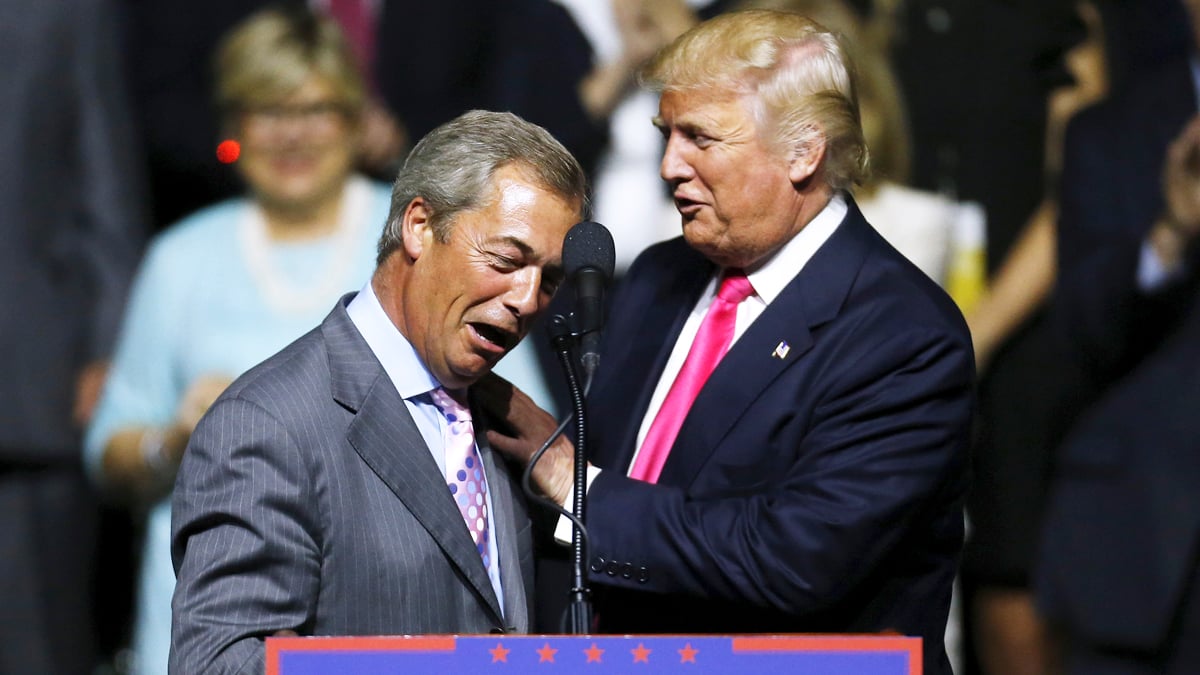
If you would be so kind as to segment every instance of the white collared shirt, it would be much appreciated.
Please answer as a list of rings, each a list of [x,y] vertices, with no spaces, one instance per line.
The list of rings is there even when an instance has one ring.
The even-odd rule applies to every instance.
[[[847,203],[841,193],[837,192],[825,207],[772,257],[747,276],[755,292],[738,306],[734,335],[730,348],[802,269],[839,226],[848,211]],[[718,291],[718,285],[724,270],[718,269],[689,315],[664,368],[643,419],[637,438],[637,450],[630,465],[635,461],[651,425],[665,399],[689,352],[705,316]]]

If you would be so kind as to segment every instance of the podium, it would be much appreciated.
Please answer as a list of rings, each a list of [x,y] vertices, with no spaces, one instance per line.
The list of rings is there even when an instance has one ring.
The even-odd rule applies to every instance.
[[[859,675],[922,675],[921,638],[869,635],[613,636],[507,635],[438,636],[267,638],[266,643],[266,675],[314,675],[330,673],[353,673],[357,675],[447,675],[453,672],[471,672],[487,675],[541,673],[548,675],[684,674],[751,673],[758,675],[793,675],[843,673]]]

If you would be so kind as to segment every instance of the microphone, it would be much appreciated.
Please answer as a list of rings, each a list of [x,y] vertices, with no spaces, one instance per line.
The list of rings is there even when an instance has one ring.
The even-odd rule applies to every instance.
[[[603,225],[590,221],[582,221],[573,226],[565,236],[562,255],[565,273],[575,288],[576,295],[575,330],[580,336],[580,360],[589,381],[599,362],[599,347],[600,331],[603,325],[603,302],[604,290],[612,277],[615,264],[615,248],[611,234]]]

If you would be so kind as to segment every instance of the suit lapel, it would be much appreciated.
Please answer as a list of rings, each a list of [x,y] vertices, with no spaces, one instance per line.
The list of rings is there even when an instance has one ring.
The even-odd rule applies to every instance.
[[[347,432],[348,441],[362,459],[417,519],[494,615],[496,622],[503,622],[497,598],[459,510],[402,399],[346,313],[347,295],[322,325],[329,355],[334,399],[356,414]]]
[[[803,356],[814,346],[811,330],[831,320],[838,314],[871,245],[878,237],[866,222],[852,200],[848,199],[849,212],[837,230],[740,338],[721,361],[699,393],[679,433],[659,480],[662,484],[688,486],[711,454],[755,400],[786,370],[806,364]]]
[[[480,434],[479,448],[488,480],[488,487],[493,505],[491,527],[496,538],[502,588],[505,596],[505,627],[521,633],[528,632],[531,626],[530,606],[528,593],[532,580],[525,580],[521,564],[522,546],[518,534],[520,529],[519,523],[525,519],[524,501],[514,491],[515,482],[510,475],[508,465],[497,457]]]

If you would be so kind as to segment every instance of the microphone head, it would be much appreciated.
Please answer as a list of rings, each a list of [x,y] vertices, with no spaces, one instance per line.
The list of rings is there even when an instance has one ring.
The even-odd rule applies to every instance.
[[[593,221],[583,221],[578,223],[569,230],[564,239],[562,255],[564,269],[568,278],[573,278],[579,270],[591,268],[601,271],[606,282],[612,279],[615,265],[615,248],[612,236],[606,227]]]

